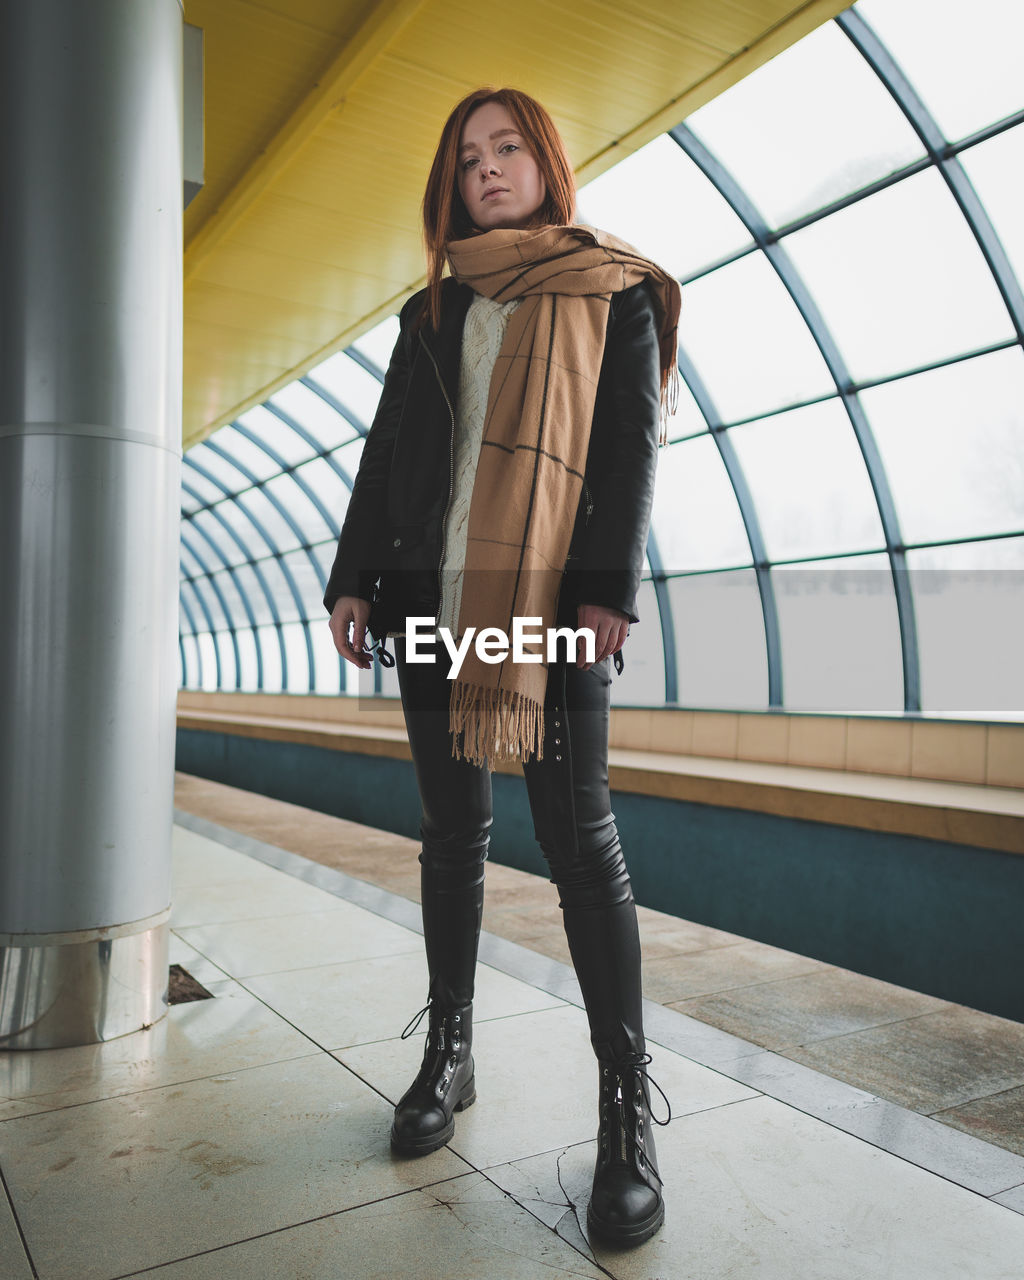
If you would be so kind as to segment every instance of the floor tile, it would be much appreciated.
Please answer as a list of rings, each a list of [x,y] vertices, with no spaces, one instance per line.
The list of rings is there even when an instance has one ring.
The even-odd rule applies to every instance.
[[[221,880],[245,870],[251,860],[221,842],[196,833],[175,824],[172,830],[172,865],[176,878],[182,882],[196,882]]]
[[[709,996],[672,1003],[672,1008],[764,1047],[779,1050],[925,1014],[947,1007],[944,1001],[840,969],[829,970],[748,986]]]
[[[1024,1184],[993,1197],[994,1201],[1024,1216]]]
[[[212,982],[220,982],[228,979],[229,974],[202,954],[172,930],[169,939],[169,961],[171,965],[179,965],[197,981],[204,986]]]
[[[0,1275],[6,1280],[33,1280],[33,1273],[22,1243],[15,1218],[3,1189],[0,1186]]]
[[[326,1054],[4,1123],[4,1171],[41,1280],[102,1280],[292,1225],[466,1172],[465,1165],[446,1149],[422,1161],[394,1161],[387,1146],[392,1111],[379,1096]]]
[[[281,872],[248,860],[249,865],[244,871],[229,878],[210,881],[191,881],[183,884],[172,876],[173,891],[171,921],[172,928],[179,932],[188,927],[249,919],[259,919],[327,911],[337,907],[337,899],[325,891],[298,881]]]
[[[1024,1157],[1024,1088],[1018,1087],[952,1109],[939,1112],[933,1118],[962,1131],[989,1142],[995,1142],[1006,1149]]]
[[[294,1277],[343,1277],[347,1280],[464,1280],[567,1280],[571,1277],[600,1278],[600,1271],[479,1174],[468,1175],[341,1214],[146,1273],[155,1280],[251,1280],[255,1277],[273,1277],[278,1280]]]
[[[987,1197],[1024,1182],[1024,1158],[879,1098],[846,1082],[835,1080],[785,1056],[764,1052],[716,1064],[724,1073],[773,1098],[778,1099],[908,1161]]]
[[[180,936],[224,969],[237,977],[246,977],[408,952],[422,953],[422,937],[347,903],[338,902],[330,910],[307,913],[300,917],[281,915],[271,919],[247,920],[179,929]]]
[[[593,1137],[597,1123],[598,1068],[591,1048],[586,1017],[579,1009],[566,1007],[476,1024],[473,1047],[479,1101],[457,1117],[452,1148],[479,1169]],[[651,1044],[653,1062],[649,1070],[668,1097],[674,1114],[721,1106],[755,1095],[751,1089]],[[418,1069],[424,1039],[418,1036],[405,1042],[395,1041],[339,1051],[337,1056],[362,1077],[370,1080],[394,1103],[406,1089]],[[659,1116],[665,1111],[659,1097],[654,1108]]]
[[[703,951],[669,956],[645,961],[643,967],[644,995],[666,1004],[694,997],[823,970],[829,967],[812,959],[755,942],[745,942],[739,945],[722,946]]]
[[[0,1054],[0,1090],[32,1111],[44,1111],[156,1088],[306,1056],[317,1051],[317,1046],[258,1000],[234,984],[213,983],[216,998],[175,1005],[151,1028],[99,1044],[31,1052]]]
[[[666,955],[687,953],[741,944],[747,940],[740,936],[696,923],[679,919],[648,909],[638,908],[638,920],[644,956],[653,959]]]
[[[415,952],[245,979],[245,986],[323,1047],[333,1049],[396,1037],[426,1002],[428,985],[426,966],[420,939]],[[475,1016],[480,1021],[556,1006],[562,1002],[487,965],[477,965]]]
[[[1018,1280],[1024,1248],[1024,1220],[1004,1208],[940,1180],[775,1101],[763,1098],[676,1119],[656,1136],[660,1167],[666,1186],[666,1224],[649,1243],[627,1253],[597,1249],[596,1258],[618,1280],[685,1277],[689,1280],[862,1280],[889,1277],[898,1280]],[[520,1162],[513,1172],[492,1168],[487,1175],[517,1196],[529,1185],[545,1220],[571,1200],[576,1212],[559,1218],[559,1232],[573,1238],[584,1221],[596,1143],[587,1143]]]
[[[889,1026],[884,1026],[788,1051],[786,1055],[824,1072],[840,1074],[843,1078],[899,1104],[929,1114],[1024,1084],[1024,1026],[959,1006],[949,1006],[943,1010]]]

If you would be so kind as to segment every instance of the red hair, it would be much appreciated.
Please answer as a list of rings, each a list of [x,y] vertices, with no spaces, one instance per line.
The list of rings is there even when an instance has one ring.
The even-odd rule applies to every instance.
[[[441,282],[447,259],[447,246],[450,241],[466,238],[478,232],[461,198],[457,180],[458,152],[465,123],[474,110],[486,103],[496,102],[505,108],[541,170],[546,190],[545,200],[534,216],[536,225],[570,225],[575,219],[576,188],[574,172],[555,124],[543,106],[524,92],[509,88],[494,89],[484,87],[470,93],[455,106],[445,123],[428,178],[422,208],[428,271],[428,297],[425,312],[435,329],[440,321]]]

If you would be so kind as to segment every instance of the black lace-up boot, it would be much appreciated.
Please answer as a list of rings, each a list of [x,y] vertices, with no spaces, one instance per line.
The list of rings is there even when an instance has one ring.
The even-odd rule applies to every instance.
[[[403,1155],[425,1155],[446,1144],[454,1134],[453,1112],[466,1109],[476,1098],[474,1065],[472,1055],[472,1006],[477,955],[483,908],[484,872],[482,859],[449,867],[421,858],[421,897],[425,944],[430,985],[428,1005],[416,1015],[401,1035],[404,1040],[417,1030],[425,1014],[429,1016],[424,1056],[417,1076],[397,1105],[391,1135],[392,1149]]]
[[[588,1229],[604,1243],[625,1246],[638,1245],[652,1236],[662,1225],[665,1210],[653,1139],[649,1085],[653,1084],[645,1069],[651,1058],[646,1052],[642,1018],[641,957],[635,907],[624,865],[606,892],[615,892],[619,899],[602,905],[576,906],[563,903],[563,919],[573,961],[582,992],[600,1073],[598,1151],[588,1218]]]
[[[650,1080],[644,1067],[652,1060],[647,1053],[632,1053],[613,1061],[599,1061],[599,1117],[598,1152],[587,1218],[589,1232],[603,1243],[624,1246],[638,1246],[656,1233],[664,1221],[665,1209],[651,1125],[669,1123],[652,1118],[649,1088]]]
[[[443,1011],[432,1001],[413,1021],[403,1034],[404,1039],[413,1032],[425,1013],[430,1015],[423,1061],[416,1078],[397,1106],[391,1133],[391,1147],[402,1155],[425,1155],[438,1149],[450,1140],[454,1133],[454,1112],[467,1109],[476,1099],[474,1063],[471,1052],[472,1028],[472,1008],[470,1004]]]

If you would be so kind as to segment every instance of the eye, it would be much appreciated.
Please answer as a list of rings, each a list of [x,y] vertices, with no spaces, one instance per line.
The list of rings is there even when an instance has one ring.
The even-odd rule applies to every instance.
[[[465,171],[471,168],[477,161],[477,157],[472,156],[466,158],[462,163],[462,170]]]
[[[499,147],[499,153],[503,154],[515,151],[519,149],[517,145],[511,142],[506,142]]]

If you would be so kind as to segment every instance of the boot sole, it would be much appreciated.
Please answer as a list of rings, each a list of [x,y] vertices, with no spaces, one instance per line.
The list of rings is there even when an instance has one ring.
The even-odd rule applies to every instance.
[[[422,1156],[432,1153],[448,1143],[454,1135],[455,1126],[453,1118],[445,1128],[434,1134],[430,1134],[413,1141],[399,1139],[393,1124],[390,1136],[391,1149],[397,1154],[409,1156]],[[464,1111],[476,1101],[475,1078],[469,1081],[458,1101],[453,1108],[454,1112]]]
[[[658,1232],[663,1224],[665,1216],[663,1201],[649,1218],[633,1224],[609,1224],[597,1217],[588,1204],[587,1221],[589,1233],[603,1244],[620,1247],[635,1247],[645,1242]]]

